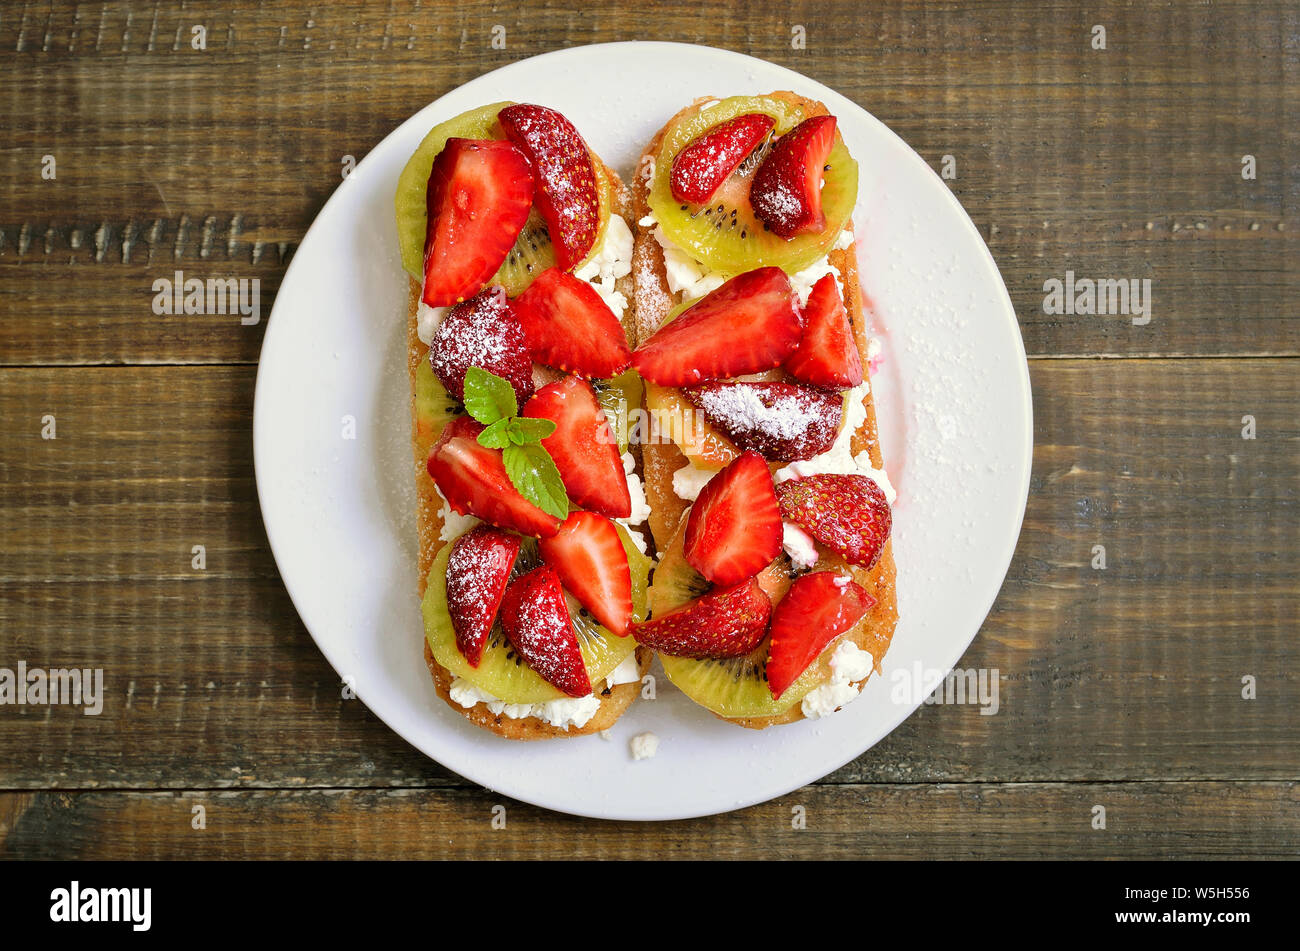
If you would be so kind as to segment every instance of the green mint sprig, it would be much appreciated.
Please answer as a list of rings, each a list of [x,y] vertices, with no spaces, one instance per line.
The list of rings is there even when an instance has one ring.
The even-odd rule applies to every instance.
[[[464,384],[464,405],[469,415],[485,427],[476,439],[483,447],[503,450],[503,462],[507,475],[517,491],[531,503],[556,518],[566,518],[570,508],[562,480],[551,456],[540,443],[556,430],[554,421],[518,416],[519,409],[513,386],[506,380],[478,367],[469,367]]]

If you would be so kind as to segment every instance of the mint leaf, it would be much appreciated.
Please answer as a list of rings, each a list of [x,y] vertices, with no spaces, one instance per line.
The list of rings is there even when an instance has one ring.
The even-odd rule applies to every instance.
[[[525,417],[516,417],[508,421],[509,436],[510,441],[517,445],[525,445],[539,442],[543,439],[550,436],[556,429],[556,425],[553,421],[546,419],[537,419]]]
[[[562,480],[549,453],[539,444],[534,443],[523,445],[509,445],[504,449],[503,460],[507,474],[515,488],[527,500],[554,517],[562,519],[567,517],[569,507]]]
[[[477,422],[488,425],[517,414],[518,406],[513,386],[504,379],[478,367],[471,366],[466,373],[464,384],[464,404],[467,411]]]
[[[503,449],[510,445],[512,441],[510,430],[510,420],[500,419],[486,427],[477,438],[477,442],[484,447],[494,449]]]

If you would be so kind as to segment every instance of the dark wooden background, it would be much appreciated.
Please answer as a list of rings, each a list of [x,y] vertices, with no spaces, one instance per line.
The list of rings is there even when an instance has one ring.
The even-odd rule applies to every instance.
[[[95,718],[70,708],[0,707],[0,857],[623,856],[1044,857],[1294,856],[1300,852],[1297,423],[1297,104],[1300,16],[1294,3],[774,3],[493,4],[353,1],[316,4],[6,3],[0,10],[0,516],[0,665],[106,667],[106,708]],[[263,329],[228,317],[155,317],[150,284],[173,273],[260,278],[265,315],[296,244],[339,180],[344,155],[360,158],[407,116],[447,91],[498,66],[560,47],[624,39],[662,39],[727,47],[787,65],[840,90],[890,125],[933,165],[955,156],[954,189],[997,258],[1021,322],[1034,387],[1036,452],[1025,530],[999,600],[961,665],[1001,670],[1001,712],[985,718],[975,706],[925,706],[873,750],[814,786],[732,815],[656,826],[583,821],[509,803],[506,830],[490,829],[493,797],[422,757],[342,691],[284,593],[261,526],[251,460],[252,389]],[[1152,279],[1153,321],[1043,314],[1043,282],[1070,269],[1082,276]],[[792,805],[807,808],[807,830],[791,830]],[[41,439],[43,415],[57,417],[57,440]],[[1092,25],[1106,26],[1106,50],[1092,49]],[[206,51],[191,48],[192,26],[206,27]],[[192,806],[205,806],[207,829],[191,829]],[[195,544],[206,546],[206,570],[190,568]],[[1107,569],[1091,568],[1093,545],[1105,545]],[[1256,156],[1257,179],[1241,177],[1244,154]],[[1242,699],[1242,677],[1256,677],[1257,699]],[[1092,806],[1106,806],[1107,828],[1092,828]],[[45,154],[56,156],[57,178],[41,179]],[[506,49],[489,48],[496,24],[506,27]],[[793,27],[804,26],[808,48],[791,49]],[[1241,438],[1245,415],[1256,419],[1257,439]]]

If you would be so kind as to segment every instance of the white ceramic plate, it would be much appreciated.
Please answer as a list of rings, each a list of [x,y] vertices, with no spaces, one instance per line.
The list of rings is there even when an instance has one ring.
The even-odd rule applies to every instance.
[[[914,710],[922,696],[893,701],[894,671],[951,669],[976,634],[1000,587],[1018,536],[1027,494],[1032,443],[1029,377],[1015,315],[995,264],[967,215],[926,163],[877,119],[832,90],[789,70],[744,55],[695,45],[622,43],[567,49],[512,64],[458,88],[416,114],[381,142],[337,189],[305,237],[282,283],[266,333],[257,380],[254,434],[257,485],[269,540],[292,601],[321,650],[372,711],[418,749],[470,780],[508,796],[554,810],[594,817],[647,820],[703,816],[763,802],[820,778],[868,750]],[[863,281],[884,346],[882,367],[873,380],[888,471],[900,494],[894,514],[900,621],[881,676],[872,676],[859,699],[834,716],[754,733],[720,721],[689,701],[660,675],[657,701],[638,701],[605,737],[516,744],[470,726],[436,697],[421,655],[405,339],[406,288],[393,221],[393,194],[399,171],[429,127],[467,109],[503,99],[544,103],[567,114],[601,156],[629,180],[641,148],[670,116],[695,97],[758,93],[787,88],[827,103],[862,171],[856,220]],[[647,730],[662,741],[653,759],[632,761],[628,739]],[[344,438],[349,419],[355,420],[355,439]]]

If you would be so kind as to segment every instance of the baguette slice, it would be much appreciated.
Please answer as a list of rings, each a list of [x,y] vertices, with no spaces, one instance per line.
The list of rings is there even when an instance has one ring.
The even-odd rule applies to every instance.
[[[640,689],[638,681],[605,689],[603,682],[594,683],[593,688],[601,702],[597,713],[584,726],[557,727],[536,717],[515,718],[493,713],[484,701],[467,708],[452,700],[450,693],[453,676],[433,656],[426,638],[422,637],[425,660],[438,695],[454,710],[476,725],[500,736],[517,740],[532,740],[586,735],[599,732],[612,726],[634,701]],[[419,282],[408,274],[408,367],[411,389],[412,442],[417,500],[419,595],[424,596],[430,567],[444,544],[442,537],[443,520],[440,514],[443,503],[426,468],[427,458],[437,437],[419,433],[415,424],[415,374],[422,361],[427,361],[429,348],[419,339],[417,318],[421,287]],[[617,174],[593,154],[593,161],[600,163],[612,186],[613,213],[622,216],[632,228],[630,193]],[[616,287],[630,302],[622,320],[630,341],[633,322],[633,283],[630,275],[617,280]],[[645,677],[652,654],[639,646],[636,650],[640,676]]]
[[[682,296],[671,293],[666,276],[663,250],[649,228],[639,224],[649,213],[649,181],[640,176],[634,190],[636,223],[632,273],[636,280],[634,339],[639,346],[657,330],[673,307],[682,302]],[[877,600],[871,611],[853,628],[837,639],[832,647],[845,639],[870,652],[878,676],[898,619],[892,541],[887,543],[877,564],[869,571],[850,566],[853,579]],[[641,447],[647,501],[652,511],[649,523],[657,548],[664,549],[690,504],[673,491],[673,474],[689,461],[672,441],[651,440]],[[832,249],[828,261],[839,271],[844,287],[844,302],[852,323],[863,367],[867,368],[869,336],[864,315],[864,300],[858,277],[856,243],[845,249]],[[873,394],[865,395],[866,419],[852,437],[853,454],[868,451],[874,468],[883,468]],[[738,718],[718,717],[748,728],[759,729],[805,719],[799,703],[777,716]],[[666,131],[685,114],[713,98],[702,96],[671,119],[647,146],[637,168],[652,168]],[[804,117],[829,114],[822,103],[785,91],[768,94],[802,108]],[[865,680],[854,682],[861,688]]]

